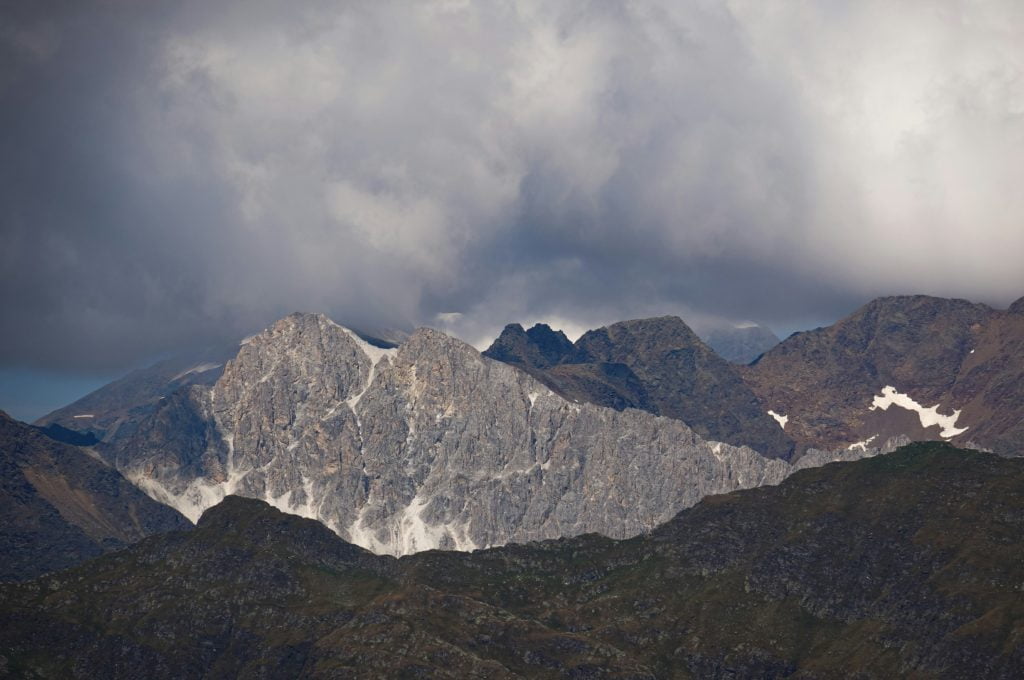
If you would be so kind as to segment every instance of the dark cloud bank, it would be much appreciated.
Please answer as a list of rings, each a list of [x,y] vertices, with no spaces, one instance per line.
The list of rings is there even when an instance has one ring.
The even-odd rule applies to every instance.
[[[1024,194],[1018,187],[1024,172],[1024,5],[1018,2],[704,2],[286,3],[174,2],[8,3],[0,17],[0,218],[2,222],[0,368],[110,374],[168,351],[240,335],[292,310],[318,310],[350,325],[376,327],[439,324],[477,344],[510,321],[550,320],[572,330],[651,313],[761,321],[780,331],[837,318],[876,294],[924,292],[1005,304],[1024,293]]]

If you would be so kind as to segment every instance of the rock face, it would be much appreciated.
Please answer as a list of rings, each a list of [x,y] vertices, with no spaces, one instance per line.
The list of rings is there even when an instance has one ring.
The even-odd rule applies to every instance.
[[[714,327],[701,334],[702,340],[720,356],[730,362],[738,364],[748,364],[780,342],[779,338],[770,330],[760,325],[747,325],[741,326]]]
[[[631,409],[620,411],[566,401],[522,371],[482,356],[469,345],[427,328],[418,330],[398,348],[383,351],[320,315],[291,315],[245,344],[213,386],[193,386],[169,397],[127,437],[109,442],[106,455],[122,472],[154,498],[170,504],[192,519],[230,493],[262,499],[284,510],[320,520],[345,539],[379,553],[405,554],[433,548],[468,549],[593,532],[623,538],[648,531],[706,495],[779,482],[794,469],[784,461],[767,459],[752,450],[703,440],[682,422]],[[872,455],[879,449],[849,452],[850,456]]]
[[[28,579],[53,570],[71,566],[107,551],[123,547],[153,533],[188,527],[188,521],[176,511],[152,500],[88,450],[55,441],[34,428],[14,420],[0,411],[0,516],[4,517],[0,530],[0,580]]]
[[[515,366],[526,371],[567,399],[618,409],[634,408],[683,421],[701,437],[738,446],[747,446],[768,457],[788,459],[793,450],[793,443],[742,380],[736,369],[701,341],[680,318],[664,317],[621,322],[586,333],[572,345],[563,334],[539,324],[525,332],[518,324],[509,325],[484,355]]]
[[[791,336],[750,366],[741,368],[744,379],[766,406],[787,419],[785,430],[803,448],[831,449],[903,435],[916,440],[944,440],[1009,453],[1024,449],[1024,316],[1012,307],[1004,312],[967,301],[915,296],[882,298],[872,302],[832,326]]]
[[[593,536],[474,552],[431,552],[398,560],[372,555],[335,537],[320,524],[278,512],[258,501],[231,497],[205,514],[195,530],[162,535],[75,569],[29,583],[0,585],[0,648],[5,670],[26,677],[110,677],[769,678],[874,678],[915,677],[1017,679],[1024,664],[1024,565],[1019,556],[1024,537],[1024,461],[923,443],[877,458],[800,472],[780,485],[709,498],[648,535],[621,542]]]

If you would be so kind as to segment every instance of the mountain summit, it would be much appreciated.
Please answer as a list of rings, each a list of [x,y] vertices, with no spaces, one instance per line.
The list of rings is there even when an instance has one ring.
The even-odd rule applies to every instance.
[[[769,457],[788,458],[794,448],[792,442],[743,381],[735,367],[715,353],[678,317],[666,316],[622,322],[587,332],[571,345],[561,332],[555,332],[545,325],[538,325],[524,332],[521,326],[510,325],[483,355],[523,369],[567,399],[619,409],[634,408],[683,421],[703,438],[739,446],[748,446]]]
[[[792,335],[748,367],[741,367],[743,378],[763,403],[787,419],[786,430],[802,447],[830,448],[861,445],[899,434],[918,440],[944,440],[1010,454],[1024,448],[1024,324],[1020,300],[1006,312],[964,300],[916,296],[878,298],[831,326]]]

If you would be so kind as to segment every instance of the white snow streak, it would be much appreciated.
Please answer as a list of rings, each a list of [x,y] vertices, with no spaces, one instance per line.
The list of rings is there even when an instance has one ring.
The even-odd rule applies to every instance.
[[[776,413],[772,410],[768,410],[767,414],[774,418],[778,423],[782,429],[784,429],[789,419],[787,415],[781,415]]]
[[[886,410],[893,405],[917,412],[922,426],[926,428],[937,425],[941,428],[940,436],[947,439],[959,435],[966,431],[968,427],[958,428],[954,426],[961,412],[960,410],[954,410],[951,415],[940,415],[938,412],[939,404],[927,409],[907,395],[900,393],[892,386],[884,386],[881,396],[875,396],[870,410],[875,410],[879,408]]]
[[[858,448],[865,452],[867,451],[867,446],[879,435],[874,435],[863,441],[854,443],[847,447],[847,450],[853,450]]]
[[[194,373],[203,373],[220,367],[223,364],[215,363],[211,363],[207,362],[198,364],[174,376],[169,382],[177,381],[187,375]]]

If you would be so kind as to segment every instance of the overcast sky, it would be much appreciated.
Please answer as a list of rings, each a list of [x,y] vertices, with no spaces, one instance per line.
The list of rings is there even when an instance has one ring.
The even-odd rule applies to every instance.
[[[963,297],[1003,306],[1024,294],[1024,2],[863,1],[327,2],[69,0],[3,3],[0,13],[0,381],[0,408],[30,414],[14,393],[29,394],[34,376],[77,389],[165,353],[241,335],[293,310],[323,311],[342,323],[370,328],[437,324],[478,345],[508,322],[546,320],[575,331],[621,319],[660,314],[762,322],[778,332],[834,321],[878,294],[924,293]]]

